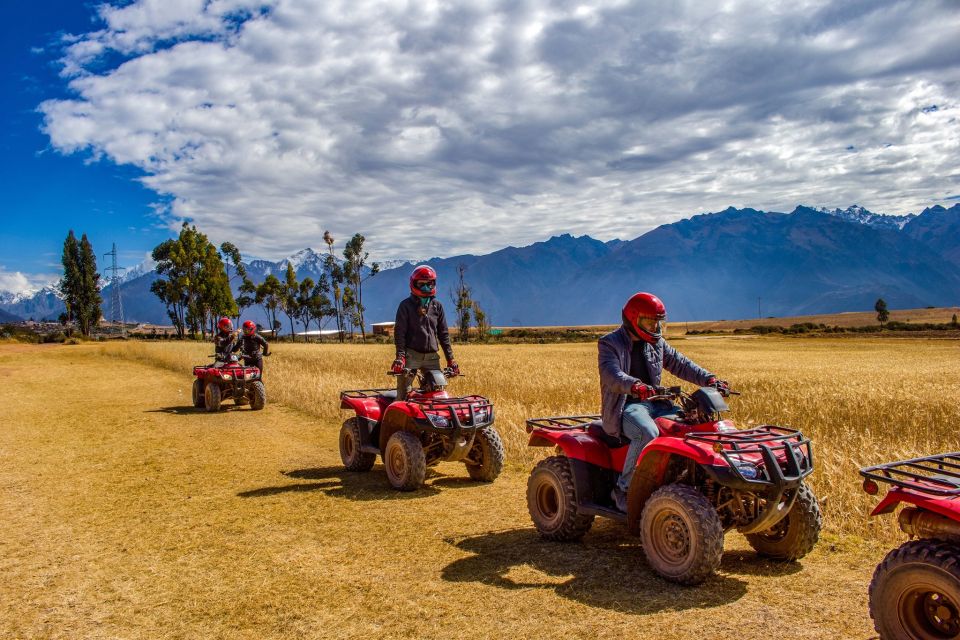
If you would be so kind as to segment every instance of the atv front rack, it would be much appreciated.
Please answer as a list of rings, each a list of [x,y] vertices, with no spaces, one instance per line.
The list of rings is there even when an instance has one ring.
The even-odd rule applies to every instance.
[[[860,473],[864,478],[890,484],[894,486],[934,496],[960,496],[960,451],[887,463],[861,469]]]
[[[487,398],[477,395],[468,396],[440,398],[428,398],[412,396],[408,396],[406,402],[419,405],[424,414],[440,415],[448,419],[452,427],[459,428],[464,426],[469,427],[481,427],[494,423],[494,412],[493,405]],[[460,415],[465,414],[469,416],[469,423]]]
[[[590,423],[601,419],[601,415],[585,415],[583,416],[568,416],[536,418],[526,420],[526,429],[527,433],[531,433],[534,429],[541,428],[557,430],[583,430],[587,428]]]
[[[780,487],[788,483],[795,483],[813,472],[812,442],[799,431],[771,425],[765,425],[749,429],[716,433],[686,433],[685,440],[709,444],[716,453],[720,454],[740,480],[755,483],[756,479],[749,479],[743,476],[739,466],[744,462],[742,455],[759,454],[764,462],[762,471],[766,477],[764,481]]]

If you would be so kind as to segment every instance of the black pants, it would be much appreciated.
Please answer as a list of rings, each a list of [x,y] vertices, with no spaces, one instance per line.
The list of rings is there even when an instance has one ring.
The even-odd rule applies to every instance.
[[[257,353],[257,354],[248,355],[244,355],[244,366],[254,366],[258,367],[262,376],[263,370],[263,358],[261,354]]]

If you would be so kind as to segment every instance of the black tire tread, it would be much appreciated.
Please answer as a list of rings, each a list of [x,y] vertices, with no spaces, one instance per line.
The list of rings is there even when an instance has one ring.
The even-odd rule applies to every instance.
[[[341,430],[340,454],[344,467],[347,471],[365,472],[370,470],[374,466],[376,459],[376,454],[363,452],[358,449],[362,443],[358,420],[355,416],[344,421]],[[342,433],[346,430],[350,430],[357,446],[357,455],[352,459],[348,459],[345,454],[342,444]]]
[[[250,387],[251,389],[251,410],[261,410],[265,407],[266,401],[266,394],[265,387],[262,382],[258,380],[251,383]]]
[[[800,526],[787,534],[783,540],[774,542],[764,539],[760,533],[746,535],[749,544],[761,555],[781,560],[795,561],[807,555],[814,547],[818,541],[823,521],[823,517],[817,500],[811,488],[805,484],[801,484],[797,497],[788,515],[791,520],[788,526],[792,526],[798,522]],[[794,520],[797,516],[801,516],[799,520]]]
[[[422,444],[416,434],[408,431],[397,431],[389,438],[385,452],[385,465],[390,464],[386,459],[390,446],[390,442],[396,438],[405,453],[410,470],[403,482],[395,484],[388,473],[388,480],[395,489],[402,491],[412,491],[418,489],[423,483],[426,476],[426,459]]]
[[[653,513],[651,507],[655,508],[658,501],[667,499],[679,504],[691,513],[696,529],[692,534],[697,535],[703,552],[698,561],[683,574],[678,576],[670,576],[662,574],[655,568],[655,561],[651,561],[649,548],[645,540],[643,546],[645,555],[652,569],[667,580],[685,585],[695,585],[701,583],[714,573],[721,563],[724,540],[724,530],[716,510],[707,498],[694,487],[678,484],[669,484],[661,487],[654,492],[645,505],[641,517],[641,534],[645,533],[648,515]]]
[[[528,479],[527,488],[528,511],[537,529],[542,537],[547,540],[565,542],[576,541],[582,538],[592,526],[594,519],[593,515],[579,514],[576,492],[576,487],[568,458],[561,456],[552,456],[543,460],[535,466]],[[557,528],[551,530],[544,530],[538,521],[535,512],[535,501],[531,493],[535,477],[539,473],[552,473],[558,480],[562,491],[566,516]]]
[[[214,412],[219,411],[222,400],[221,388],[215,383],[207,383],[205,386],[205,401],[204,406],[208,412]],[[206,399],[207,391],[213,400],[209,403],[207,403]]]
[[[505,448],[498,431],[489,425],[480,429],[475,435],[475,444],[479,438],[481,449],[484,453],[482,465],[469,464],[466,465],[470,478],[477,481],[492,482],[497,478],[502,471],[505,459]]]
[[[195,408],[202,408],[205,406],[204,387],[203,379],[198,378],[194,380],[192,391],[192,403]]]
[[[882,640],[894,640],[898,631],[887,628],[883,615],[893,613],[894,607],[889,606],[889,603],[881,602],[883,585],[892,572],[912,564],[919,564],[932,566],[952,576],[960,586],[960,545],[947,541],[935,539],[918,539],[909,541],[890,551],[876,568],[868,589],[870,615],[876,630]]]

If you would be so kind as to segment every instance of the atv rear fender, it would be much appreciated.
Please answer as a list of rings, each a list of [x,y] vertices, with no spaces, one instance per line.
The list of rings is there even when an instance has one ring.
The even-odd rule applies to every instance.
[[[584,431],[561,431],[546,429],[533,430],[530,435],[529,446],[545,447],[558,446],[568,458],[581,460],[605,468],[612,468],[610,448],[595,439]]]
[[[893,487],[870,514],[874,516],[892,513],[900,503],[910,504],[946,517],[956,521],[960,521],[960,498],[955,497],[946,499],[943,497],[929,496],[898,487]]]
[[[357,416],[371,421],[375,423],[380,420],[381,412],[380,405],[375,397],[357,397],[341,396],[341,401],[340,408],[353,410]]]

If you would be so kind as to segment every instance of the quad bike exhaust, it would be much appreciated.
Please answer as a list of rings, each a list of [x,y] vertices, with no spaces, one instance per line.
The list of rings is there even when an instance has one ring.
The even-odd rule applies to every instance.
[[[909,507],[901,510],[899,517],[899,525],[902,530],[909,535],[921,538],[945,538],[960,542],[960,523],[938,514],[929,511],[916,508]]]

